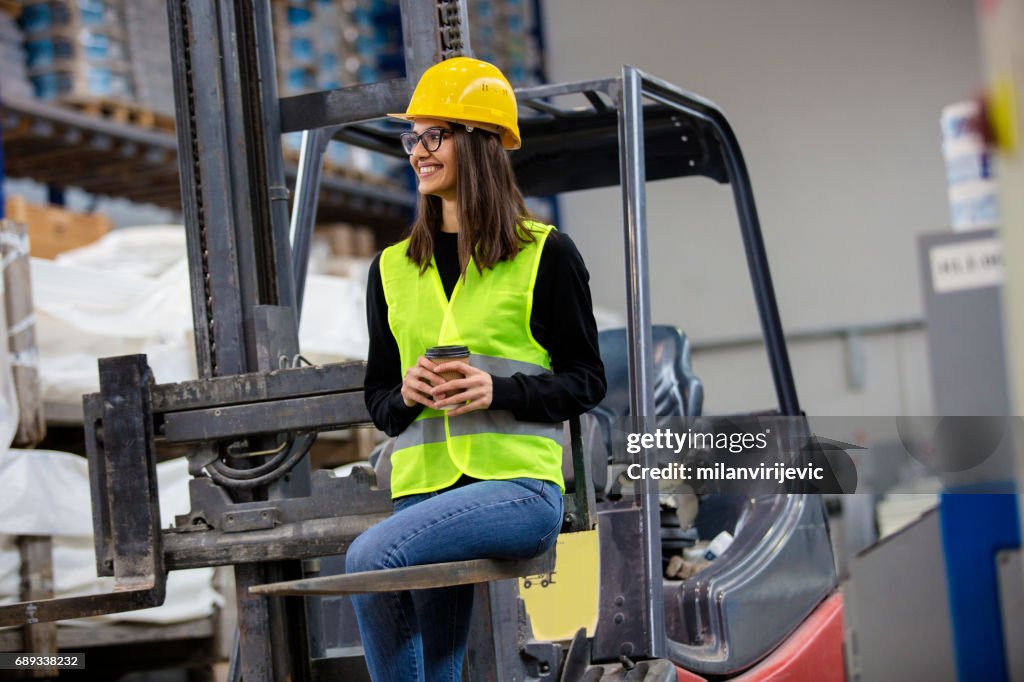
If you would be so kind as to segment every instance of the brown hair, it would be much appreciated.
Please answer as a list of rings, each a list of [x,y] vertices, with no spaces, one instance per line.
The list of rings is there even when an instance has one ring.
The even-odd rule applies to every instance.
[[[453,140],[456,145],[457,214],[460,227],[458,242],[460,269],[464,276],[472,257],[481,275],[485,268],[491,268],[498,262],[515,258],[523,244],[536,240],[533,233],[521,227],[522,221],[531,218],[517,184],[508,155],[503,148],[498,135],[477,128],[470,132],[460,125],[452,124]],[[419,195],[416,217],[410,230],[410,240],[407,252],[408,258],[419,266],[421,273],[426,271],[433,255],[435,234],[442,228],[442,200],[437,196]]]

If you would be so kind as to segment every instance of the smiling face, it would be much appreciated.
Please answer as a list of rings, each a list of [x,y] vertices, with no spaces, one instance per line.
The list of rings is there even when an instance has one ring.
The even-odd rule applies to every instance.
[[[450,135],[444,135],[439,148],[435,151],[429,153],[421,140],[409,155],[409,160],[418,178],[418,189],[421,194],[438,196],[444,199],[454,199],[456,188],[456,153],[454,137]],[[419,134],[430,128],[452,128],[452,124],[446,121],[434,119],[416,119],[412,132]]]

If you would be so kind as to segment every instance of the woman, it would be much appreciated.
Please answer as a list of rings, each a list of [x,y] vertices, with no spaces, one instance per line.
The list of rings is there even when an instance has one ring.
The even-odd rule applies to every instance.
[[[366,404],[377,427],[397,438],[392,456],[391,486],[396,514],[356,538],[345,558],[348,572],[482,558],[530,559],[552,547],[562,522],[561,422],[596,405],[604,395],[605,383],[585,266],[573,243],[550,227],[530,220],[505,150],[520,147],[515,98],[511,86],[496,67],[474,59],[455,58],[436,65],[422,75],[406,113],[393,115],[414,123],[401,139],[418,178],[419,208],[408,238],[384,250],[370,266],[367,303],[370,344],[365,387]],[[473,586],[352,597],[372,680],[460,680],[473,598]],[[428,347],[454,344],[469,347],[470,361],[431,362],[423,354]]]

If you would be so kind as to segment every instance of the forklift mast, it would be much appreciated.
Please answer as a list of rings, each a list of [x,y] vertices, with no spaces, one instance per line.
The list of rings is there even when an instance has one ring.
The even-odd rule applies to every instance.
[[[357,535],[391,513],[390,491],[377,489],[371,475],[358,471],[344,478],[311,469],[306,455],[318,432],[370,422],[362,397],[363,362],[302,367],[298,330],[325,145],[334,138],[401,158],[393,133],[378,122],[389,112],[403,110],[420,75],[433,64],[453,56],[471,56],[465,0],[400,0],[407,78],[278,99],[269,0],[168,0],[183,212],[187,239],[198,380],[158,385],[142,355],[100,360],[100,392],[83,397],[98,574],[116,577],[114,593],[1,606],[0,627],[156,606],[163,601],[167,570],[234,564],[238,603],[238,640],[231,675],[249,682],[316,680],[308,644],[322,635],[312,599],[286,599],[249,589],[315,574],[318,558],[342,554]],[[633,432],[652,428],[655,411],[645,192],[646,180],[696,175],[731,184],[778,403],[771,414],[798,417],[800,411],[747,171],[734,133],[716,105],[627,65],[617,78],[517,89],[524,148],[511,157],[525,194],[543,195],[614,184],[622,187],[628,323],[629,410]],[[627,503],[603,517],[601,529],[622,538],[621,559],[608,568],[617,618],[601,621],[585,660],[663,659],[706,674],[730,674],[750,665],[781,640],[833,588],[835,578],[819,499],[793,494],[758,503],[748,525],[760,535],[736,542],[757,559],[744,566],[741,554],[721,564],[723,577],[684,587],[679,598],[701,623],[687,642],[667,636],[662,566],[657,481],[646,479]],[[514,585],[490,583],[481,609],[490,616],[484,631],[495,645],[486,670],[473,670],[473,679],[536,679],[520,658]],[[168,529],[159,529],[154,442],[189,445],[191,510]],[[759,591],[746,589],[758,577],[782,578],[810,554],[825,569],[783,598],[773,613],[781,630],[772,641],[738,622],[750,599],[772,591],[766,579]],[[291,197],[285,183],[281,135],[302,132],[299,174]],[[575,659],[553,643],[526,645],[534,661],[544,660],[550,679]],[[588,481],[579,481],[567,526],[586,527]],[[643,450],[635,461],[651,467],[654,454]],[[555,102],[573,96],[584,105],[563,108]]]

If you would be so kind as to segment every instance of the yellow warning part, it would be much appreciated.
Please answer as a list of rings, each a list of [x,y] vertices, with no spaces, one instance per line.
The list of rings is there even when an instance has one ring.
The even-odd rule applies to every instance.
[[[1012,75],[1008,73],[1003,73],[994,80],[987,99],[988,122],[992,132],[996,146],[1000,152],[1010,155],[1016,153],[1019,143],[1019,125],[1018,92]]]
[[[599,609],[600,570],[598,534],[596,530],[560,534],[557,541],[555,570],[549,574],[520,577],[520,593],[531,621],[535,639],[550,641],[571,639],[580,627],[586,628],[588,636],[592,636],[597,626]]]

